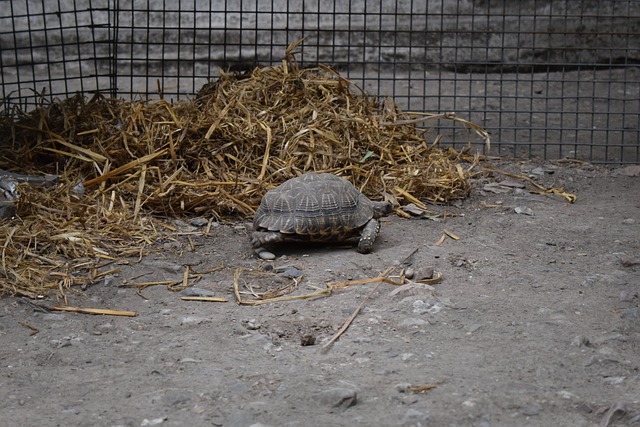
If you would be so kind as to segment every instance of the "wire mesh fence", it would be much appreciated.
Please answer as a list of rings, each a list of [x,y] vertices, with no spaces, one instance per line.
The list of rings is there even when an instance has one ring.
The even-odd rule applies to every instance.
[[[503,0],[379,0],[375,1],[277,0],[197,1],[129,0],[0,0],[0,67],[3,115],[13,115],[20,110],[27,111],[42,103],[80,93],[90,96],[95,92],[131,100],[163,97],[174,101],[191,97],[206,83],[220,75],[220,70],[244,71],[280,63],[288,44],[305,38],[297,58],[302,66],[329,65],[377,98],[392,97],[401,109],[425,112],[452,112],[485,127],[492,135],[491,154],[552,159],[567,158],[618,164],[640,162],[640,1],[628,0],[591,1],[529,0],[510,2]],[[444,137],[442,142],[459,146],[469,143],[467,131],[444,122],[433,125]]]

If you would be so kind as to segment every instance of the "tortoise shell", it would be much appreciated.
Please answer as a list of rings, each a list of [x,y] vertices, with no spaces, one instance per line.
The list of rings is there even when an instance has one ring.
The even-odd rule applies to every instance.
[[[313,240],[339,240],[351,237],[369,222],[375,215],[375,205],[349,182],[329,173],[305,174],[287,181],[265,194],[255,215],[253,224],[256,231],[272,231],[290,235],[304,236]]]

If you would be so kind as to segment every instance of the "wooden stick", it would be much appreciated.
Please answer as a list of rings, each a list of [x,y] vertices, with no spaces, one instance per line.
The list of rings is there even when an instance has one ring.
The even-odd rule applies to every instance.
[[[217,302],[228,302],[228,299],[221,297],[205,297],[189,296],[185,296],[180,298],[182,299],[180,300],[189,301],[198,301]]]
[[[116,310],[110,309],[88,308],[68,306],[52,306],[47,308],[51,310],[79,313],[101,315],[108,315],[119,316],[134,317],[138,316],[138,313],[130,311]]]

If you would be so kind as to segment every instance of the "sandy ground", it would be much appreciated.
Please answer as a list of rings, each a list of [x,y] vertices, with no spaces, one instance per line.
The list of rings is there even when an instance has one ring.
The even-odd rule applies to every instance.
[[[351,248],[299,245],[278,248],[275,267],[294,267],[305,274],[293,294],[306,294],[332,283],[374,277],[403,262],[420,275],[432,269],[444,279],[431,289],[424,285],[400,288],[376,283],[348,286],[327,297],[254,306],[237,305],[233,292],[234,271],[243,268],[239,283],[251,285],[257,293],[292,282],[281,273],[274,273],[250,252],[247,224],[217,224],[207,236],[197,227],[181,224],[184,235],[160,243],[154,253],[120,266],[121,271],[86,290],[67,293],[69,305],[135,311],[136,317],[99,316],[45,310],[58,302],[54,297],[40,301],[9,298],[0,299],[0,424],[10,426],[240,426],[640,426],[640,177],[623,175],[626,170],[598,168],[583,164],[573,166],[516,162],[498,166],[519,173],[531,174],[546,185],[563,186],[578,197],[574,205],[555,195],[534,194],[511,184],[485,186],[506,179],[498,175],[475,181],[473,196],[451,207],[431,207],[448,218],[386,218],[373,253],[363,256]],[[181,280],[186,265],[193,272],[207,272],[223,265],[218,271],[206,273],[194,286],[230,302],[192,302],[160,285],[137,290],[126,285],[155,280]],[[363,307],[345,333],[330,348],[321,348],[362,303]],[[435,245],[446,230],[460,237]]]

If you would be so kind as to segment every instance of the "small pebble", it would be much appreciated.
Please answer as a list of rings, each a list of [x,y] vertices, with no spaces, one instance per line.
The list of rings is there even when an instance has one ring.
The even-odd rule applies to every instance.
[[[199,217],[195,218],[193,218],[190,220],[190,224],[197,227],[202,227],[208,224],[209,220],[205,218]]]
[[[427,324],[429,323],[425,320],[416,318],[406,318],[399,323],[399,326],[407,328],[410,328],[418,326],[422,326]]]
[[[158,425],[164,422],[165,419],[164,418],[146,419],[146,418],[140,423],[141,427],[153,426]]]
[[[431,417],[428,413],[417,410],[413,408],[409,408],[404,414],[402,418],[402,425],[420,426],[424,425],[428,425]]]
[[[590,341],[587,337],[582,335],[577,335],[579,336],[574,337],[572,341],[571,340],[571,345],[577,347],[588,346],[590,345]]]
[[[626,377],[624,376],[613,376],[609,377],[605,377],[603,380],[605,383],[613,385],[617,385],[621,384],[625,381]]]
[[[282,273],[288,270],[293,269],[299,269],[296,265],[290,264],[285,264],[287,265],[274,266],[273,269],[276,273]]]
[[[530,216],[534,216],[534,213],[530,208],[526,207],[517,207],[513,210],[518,214],[520,214]]]
[[[304,274],[303,271],[293,268],[291,268],[281,273],[285,276],[291,278],[296,278],[300,277]]]
[[[265,250],[261,250],[263,251],[257,252],[257,254],[260,259],[267,260],[273,260],[276,258],[275,254]]]
[[[211,291],[199,288],[194,287],[190,287],[183,290],[179,292],[180,295],[185,296],[206,297],[212,297],[216,294],[215,293]]]
[[[407,267],[404,272],[404,276],[408,279],[412,279],[414,277],[415,273],[415,272],[412,267]]]
[[[315,395],[313,400],[318,402],[324,405],[336,408],[345,409],[355,405],[357,402],[357,394],[355,390],[349,388],[337,387],[336,388],[328,389],[318,393]]]
[[[405,393],[409,391],[409,388],[413,385],[410,383],[400,383],[395,385],[395,389],[399,392],[401,393]]]
[[[315,345],[316,341],[316,337],[310,334],[306,334],[301,336],[301,346],[311,346]]]
[[[625,224],[635,224],[635,220],[632,218],[627,218],[622,221],[624,225]]]
[[[251,330],[256,330],[260,328],[261,326],[261,324],[255,319],[251,319],[247,321],[246,321],[245,325],[246,329]]]

